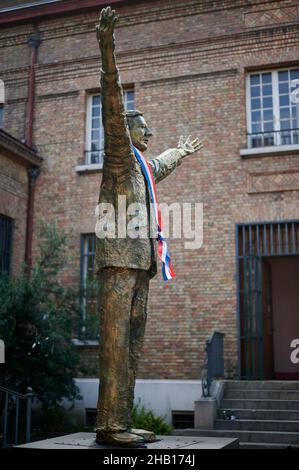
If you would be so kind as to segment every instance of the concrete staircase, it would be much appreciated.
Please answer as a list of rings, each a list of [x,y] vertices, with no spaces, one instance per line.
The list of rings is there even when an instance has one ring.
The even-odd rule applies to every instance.
[[[237,418],[233,420],[216,419],[214,430],[204,430],[194,429],[191,435],[203,436],[232,437],[239,438],[241,448],[286,448],[290,446],[299,448],[299,381],[226,381],[223,397],[220,405],[219,416],[223,416],[223,411],[229,411]]]

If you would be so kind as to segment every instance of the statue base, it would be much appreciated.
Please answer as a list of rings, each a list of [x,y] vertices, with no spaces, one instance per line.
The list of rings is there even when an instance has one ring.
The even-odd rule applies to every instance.
[[[157,436],[158,441],[151,443],[147,443],[145,448],[149,450],[160,449],[173,449],[171,450],[180,449],[218,449],[239,448],[239,443],[238,439],[224,438],[188,436]],[[44,449],[95,449],[102,450],[113,449],[124,449],[124,447],[120,447],[105,445],[100,445],[95,442],[95,433],[80,432],[72,434],[30,443],[17,446],[15,447],[19,448]],[[139,450],[137,448],[133,450]]]

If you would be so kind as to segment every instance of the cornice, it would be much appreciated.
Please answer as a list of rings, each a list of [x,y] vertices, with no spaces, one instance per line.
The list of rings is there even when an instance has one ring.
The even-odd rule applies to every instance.
[[[4,129],[0,129],[0,152],[18,159],[20,162],[26,166],[34,166],[39,167],[44,159],[38,156],[36,152],[30,147],[29,147],[3,130]]]
[[[187,17],[205,14],[225,10],[243,8],[242,16],[255,10],[253,7],[257,7],[261,8],[266,4],[268,10],[271,4],[277,5],[277,0],[269,0],[262,2],[258,0],[238,0],[234,1],[230,0],[210,0],[202,1],[195,0],[186,2],[162,4],[161,2],[155,2],[149,6],[147,3],[139,5],[136,14],[133,9],[129,12],[122,13],[117,24],[117,29],[119,29],[155,22],[155,23],[178,18],[183,19]],[[47,40],[91,33],[95,33],[95,26],[98,14],[94,12],[89,12],[74,16],[63,18],[59,17],[48,21],[41,22],[38,26],[42,39]],[[0,33],[0,48],[19,44],[27,44],[28,36],[34,27],[29,23],[24,25],[25,31],[20,33],[20,27],[14,32],[8,33],[7,27],[2,38]],[[296,2],[289,5],[297,6]],[[246,30],[245,24],[243,24],[244,30]]]
[[[224,56],[228,59],[234,56],[250,52],[255,53],[271,49],[287,48],[298,45],[299,35],[299,24],[285,26],[278,26],[274,28],[242,32],[241,33],[202,39],[178,44],[164,45],[117,52],[117,60],[120,71],[126,71],[164,65],[170,65],[178,62],[183,63],[205,59],[212,60]],[[58,62],[46,64],[39,64],[35,65],[37,83],[42,83],[47,81],[66,80],[70,78],[83,77],[87,75],[100,75],[100,54],[74,60],[65,60]],[[27,85],[28,77],[28,68],[6,69],[1,76],[7,86],[19,87]]]

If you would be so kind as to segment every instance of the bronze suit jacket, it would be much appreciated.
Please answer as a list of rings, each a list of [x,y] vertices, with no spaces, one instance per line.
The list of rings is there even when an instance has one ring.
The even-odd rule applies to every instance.
[[[142,172],[141,167],[132,150],[132,144],[125,114],[122,89],[118,72],[109,74],[101,70],[101,89],[102,109],[105,143],[105,153],[102,179],[99,198],[100,208],[105,203],[112,204],[115,211],[115,220],[118,221],[119,211],[119,196],[125,196],[126,209],[133,203],[141,204],[135,212],[126,214],[126,223],[129,224],[133,217],[138,216],[140,226],[146,224],[147,237],[132,238],[128,236],[120,238],[117,230],[114,238],[101,233],[96,236],[96,264],[97,270],[107,267],[121,267],[148,270],[152,278],[157,272],[156,250],[156,240],[150,237],[149,218],[151,214],[150,199],[146,181]],[[174,170],[181,162],[182,155],[178,149],[169,149],[156,158],[150,161],[156,183],[160,182]],[[105,217],[101,211],[99,217]]]

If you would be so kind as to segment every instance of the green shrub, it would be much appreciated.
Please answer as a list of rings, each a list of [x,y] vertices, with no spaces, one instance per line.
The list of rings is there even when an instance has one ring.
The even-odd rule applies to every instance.
[[[148,430],[153,432],[157,435],[168,435],[172,432],[172,427],[165,422],[165,416],[156,416],[152,410],[146,410],[145,407],[141,405],[140,400],[139,403],[133,407],[132,414],[132,428]]]
[[[41,403],[45,409],[55,407],[64,398],[71,401],[80,398],[79,390],[73,379],[78,373],[79,356],[76,349],[71,340],[74,326],[74,320],[80,312],[79,297],[78,290],[66,286],[61,278],[61,274],[65,268],[67,247],[67,238],[65,234],[59,231],[55,225],[43,224],[39,233],[39,243],[35,266],[27,268],[17,276],[11,277],[4,275],[0,276],[0,337],[4,340],[6,349],[6,362],[1,367],[0,384],[23,394],[28,386],[32,387],[34,395]]]

